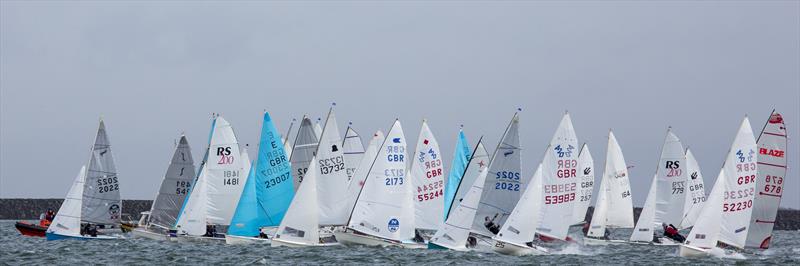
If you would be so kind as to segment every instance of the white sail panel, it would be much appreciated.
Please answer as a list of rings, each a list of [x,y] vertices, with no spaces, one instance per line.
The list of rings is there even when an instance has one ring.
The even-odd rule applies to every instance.
[[[83,197],[84,181],[86,174],[86,167],[82,166],[80,170],[57,213],[47,230],[47,233],[53,233],[66,236],[80,236],[82,199]]]
[[[347,189],[349,179],[346,172],[346,165],[342,146],[342,140],[339,133],[335,114],[334,114],[332,107],[326,120],[316,155],[317,163],[319,171],[316,181],[318,185],[317,196],[319,200],[319,223],[322,225],[346,225],[348,217],[347,203],[348,195],[344,193]]]
[[[469,191],[467,184],[472,184],[478,177],[482,169],[488,168],[490,158],[488,152],[484,146],[481,138],[476,145],[476,147],[473,152],[468,165],[462,177],[461,184],[457,190],[454,198],[452,202],[453,206],[450,207],[450,211],[456,206],[458,202],[462,200]]]
[[[562,119],[545,153],[542,165],[543,201],[540,207],[544,218],[539,221],[539,225],[536,229],[539,234],[558,239],[566,239],[571,220],[573,219],[574,203],[579,200],[577,188],[578,176],[578,146],[577,137],[569,113],[563,115]]]
[[[518,201],[528,182],[530,177],[525,177],[521,175],[521,166],[520,155],[521,149],[519,139],[519,116],[515,113],[494,153],[491,160],[484,188],[472,228],[472,232],[486,236],[491,236],[495,235],[486,226],[493,224],[501,227]]]
[[[120,187],[110,143],[104,123],[101,119],[94,144],[91,151],[84,184],[81,214],[83,221],[98,224],[119,224],[122,211],[122,206],[119,191]]]
[[[684,208],[684,217],[678,228],[688,228],[693,226],[698,217],[699,217],[706,199],[703,177],[699,165],[690,149],[686,150],[687,173],[689,177],[687,180],[688,184],[688,192],[686,196]]]
[[[722,207],[723,215],[720,234],[720,241],[738,248],[744,248],[750,225],[750,221],[753,209],[753,205],[755,190],[758,156],[758,148],[748,119],[746,116],[740,128],[730,152],[727,157],[723,170],[726,178],[724,194],[729,195],[724,198],[724,203]]]
[[[416,147],[415,152],[411,158],[411,167],[408,175],[413,184],[414,196],[415,225],[417,229],[436,230],[443,221],[444,195],[444,177],[442,160],[438,142],[428,126],[427,121],[423,121]]]
[[[151,207],[149,219],[150,224],[157,225],[165,228],[169,228],[175,224],[177,220],[178,213],[184,202],[187,194],[191,191],[192,184],[195,174],[193,159],[188,141],[185,136],[182,135],[176,147],[166,173],[162,182],[158,193]]]
[[[684,244],[708,250],[715,247],[719,238],[721,227],[720,225],[723,219],[722,210],[724,203],[724,192],[727,178],[724,171],[720,172],[708,198],[702,209],[703,215],[698,218],[694,226],[687,237]]]
[[[279,227],[275,238],[285,240],[307,244],[315,244],[319,243],[319,219],[317,213],[319,209],[317,196],[318,192],[317,176],[319,172],[319,168],[316,160],[312,158],[309,168],[310,169],[304,181],[301,185],[291,203]]]
[[[239,145],[230,123],[220,116],[218,116],[215,123],[215,127],[209,148],[209,157],[207,162],[203,169],[206,173],[205,176],[205,181],[207,196],[206,222],[210,224],[221,225],[229,225],[244,186],[245,181],[248,177],[250,161],[247,153],[240,150]]]
[[[478,176],[473,181],[469,189],[462,189],[465,191],[463,200],[455,201],[456,206],[451,212],[446,222],[440,226],[430,241],[437,245],[453,249],[465,248],[466,244],[475,215],[478,203],[480,199],[485,181],[488,172],[486,167],[483,167],[478,170]]]
[[[209,178],[207,168],[201,166],[201,172],[197,179],[191,192],[183,207],[175,226],[179,233],[197,236],[205,234],[207,222],[206,218],[208,198],[207,186],[206,183]]]
[[[299,188],[299,186],[308,170],[308,166],[317,149],[319,137],[314,131],[314,127],[310,119],[306,115],[302,120],[295,139],[293,148],[291,150],[290,162],[292,169],[292,175],[294,179],[295,191]]]
[[[613,133],[609,131],[609,141],[604,176],[605,180],[610,181],[607,188],[608,204],[609,207],[607,217],[607,226],[619,228],[630,228],[634,227],[632,198],[630,189],[629,174],[627,169],[627,165],[623,156],[622,151]]]
[[[349,125],[345,134],[344,139],[342,144],[346,170],[347,172],[348,180],[352,179],[355,172],[358,168],[365,153],[365,149],[361,138],[359,134]]]
[[[655,215],[652,226],[661,226],[662,223],[671,224],[677,226],[683,219],[683,210],[685,198],[687,179],[687,175],[684,150],[679,138],[669,128],[662,147],[662,149],[656,175],[656,181]]]
[[[413,209],[411,183],[406,176],[406,162],[407,158],[406,151],[407,146],[400,122],[396,120],[382,145],[369,171],[368,177],[358,198],[349,223],[349,227],[363,233],[379,237],[399,241],[408,240],[414,237],[414,216]]]
[[[765,249],[769,247],[777,213],[784,190],[784,178],[786,178],[786,157],[787,141],[786,128],[782,116],[778,113],[773,111],[758,139],[758,169],[756,183],[757,192],[753,204],[752,216],[746,246]]]
[[[543,181],[543,164],[539,164],[535,173],[532,178],[531,183],[526,190],[518,203],[494,239],[522,246],[534,239],[538,227],[543,219],[549,219],[542,210],[544,194]]]
[[[360,193],[369,173],[370,168],[375,160],[378,153],[378,150],[383,143],[385,138],[382,131],[378,130],[373,136],[368,145],[368,147],[363,156],[358,168],[355,172],[353,178],[349,181],[347,190],[348,198],[348,215],[352,215],[352,211],[356,200],[359,194]]]
[[[656,209],[657,180],[657,176],[654,176],[652,180],[648,195],[633,232],[630,239],[631,241],[644,242],[651,242],[653,239]]]
[[[320,123],[321,119],[322,118],[318,118],[314,126],[314,132],[318,140],[319,138],[320,140],[323,129]]]
[[[607,220],[609,205],[609,195],[610,191],[609,186],[610,181],[607,180],[605,175],[602,176],[600,185],[590,224],[590,227],[587,233],[587,236],[597,238],[603,238],[607,229]]]
[[[577,200],[573,209],[573,216],[572,224],[578,224],[584,222],[589,205],[590,206],[593,194],[595,180],[594,169],[594,162],[587,144],[583,144],[578,156],[578,160],[579,168],[578,166],[579,182]]]

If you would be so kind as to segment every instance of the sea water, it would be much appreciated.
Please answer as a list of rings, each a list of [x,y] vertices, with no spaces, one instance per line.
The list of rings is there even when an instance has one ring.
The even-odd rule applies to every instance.
[[[227,245],[223,243],[182,243],[141,239],[133,239],[102,241],[94,240],[85,241],[75,240],[47,241],[43,238],[22,236],[15,230],[13,221],[0,221],[0,264],[20,265],[41,264],[75,265],[102,264],[116,265],[125,264],[152,265],[175,264],[282,264],[286,265],[303,264],[464,264],[498,265],[517,264],[627,264],[631,265],[656,264],[767,264],[800,265],[800,231],[776,231],[771,249],[764,251],[748,250],[743,259],[706,257],[697,259],[680,258],[677,254],[678,247],[625,244],[604,246],[582,246],[578,244],[558,245],[551,255],[515,257],[493,253],[448,251],[444,250],[407,250],[399,248],[359,247],[296,248],[273,248],[267,245]],[[619,230],[613,233],[612,238],[621,238],[630,234],[630,230]]]

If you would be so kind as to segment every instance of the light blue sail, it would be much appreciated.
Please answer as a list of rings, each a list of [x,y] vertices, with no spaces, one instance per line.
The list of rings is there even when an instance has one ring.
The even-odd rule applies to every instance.
[[[204,155],[197,172],[195,177],[191,185],[191,188],[184,199],[184,201],[176,218],[176,224],[172,226],[177,227],[177,223],[180,219],[184,210],[186,203],[189,199],[192,192],[196,186],[198,179],[207,160],[208,159],[210,143],[215,129],[216,117],[212,120],[211,127],[209,133],[207,144]]]
[[[238,236],[247,236],[254,237],[259,235],[261,227],[266,223],[267,219],[266,214],[258,207],[259,203],[257,197],[257,182],[254,177],[255,173],[255,168],[251,166],[249,174],[238,203],[229,228],[227,234]]]
[[[444,217],[446,219],[462,178],[465,171],[469,163],[471,154],[468,142],[462,129],[460,130],[458,136],[458,140],[454,154],[453,160],[444,192],[445,192],[444,205],[445,203],[444,212]]]

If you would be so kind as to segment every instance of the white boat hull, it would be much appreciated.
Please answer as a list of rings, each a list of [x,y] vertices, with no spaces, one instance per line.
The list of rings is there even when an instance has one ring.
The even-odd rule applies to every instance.
[[[625,244],[629,242],[628,241],[622,240],[608,240],[585,237],[583,239],[583,244],[586,245],[594,246],[613,245]]]
[[[180,235],[176,237],[178,243],[217,243],[225,241],[225,237],[216,237],[196,236],[184,235]]]
[[[271,239],[265,238],[245,237],[243,236],[225,235],[225,240],[226,244],[236,245],[245,244],[262,244],[267,245],[271,244]]]
[[[342,245],[337,242],[323,243],[306,243],[284,240],[285,239],[274,238],[271,242],[271,247],[288,247],[292,248],[315,247],[322,247],[337,246]]]
[[[522,256],[529,255],[544,255],[548,253],[547,249],[535,245],[532,247],[525,245],[519,245],[498,240],[496,240],[493,250],[498,253],[506,255]]]
[[[678,246],[682,244],[677,242],[673,240],[668,238],[663,237],[658,239],[662,242],[661,243],[649,242],[644,242],[634,241],[628,242],[632,244],[645,245],[664,246]]]
[[[141,238],[155,240],[169,240],[169,237],[166,235],[154,232],[149,231],[143,228],[136,228],[132,230],[132,235],[136,238]]]
[[[411,249],[423,249],[427,248],[427,243],[410,243],[393,241],[372,236],[368,235],[356,234],[351,231],[345,231],[343,232],[339,231],[333,233],[336,238],[338,242],[344,245],[364,245],[368,246],[395,247],[399,247]]]
[[[704,249],[684,244],[680,246],[679,251],[679,255],[682,257],[704,257],[709,255],[708,251]]]

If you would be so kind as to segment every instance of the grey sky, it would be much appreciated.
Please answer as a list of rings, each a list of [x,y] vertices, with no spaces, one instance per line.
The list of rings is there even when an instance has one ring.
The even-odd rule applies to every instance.
[[[63,197],[81,165],[86,162],[99,115],[106,119],[119,171],[123,198],[152,199],[170,158],[174,140],[185,130],[197,159],[201,155],[208,132],[210,112],[221,112],[233,125],[241,142],[256,144],[263,109],[269,110],[283,132],[293,116],[323,116],[333,100],[343,131],[349,119],[367,142],[372,131],[388,127],[396,116],[402,120],[408,141],[414,144],[421,119],[426,116],[444,151],[448,170],[459,123],[463,124],[472,146],[482,133],[492,150],[515,109],[521,106],[521,139],[523,147],[523,175],[531,175],[564,110],[571,112],[580,142],[589,142],[597,170],[603,170],[607,129],[613,127],[631,170],[634,204],[641,207],[654,172],[666,129],[670,124],[683,142],[694,150],[708,185],[715,179],[742,117],[747,113],[758,132],[774,107],[784,114],[791,138],[800,132],[800,5],[797,1],[750,2],[740,1],[669,2],[598,1],[540,2],[511,1],[495,2],[422,1],[342,2],[187,2],[1,1],[0,16],[0,197]],[[798,141],[790,139],[789,163],[783,207],[800,208]]]

